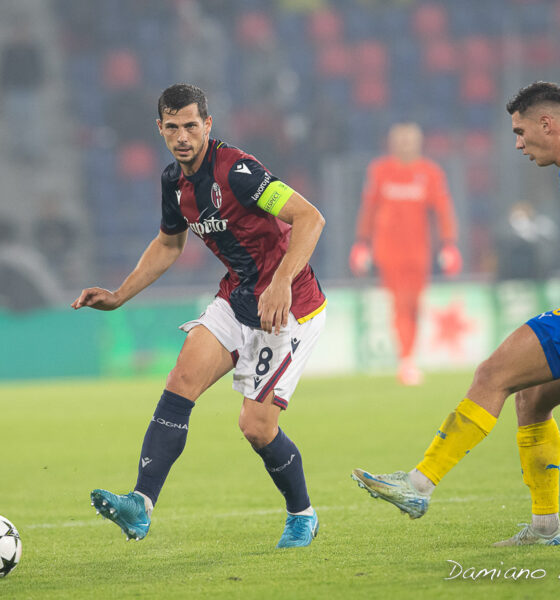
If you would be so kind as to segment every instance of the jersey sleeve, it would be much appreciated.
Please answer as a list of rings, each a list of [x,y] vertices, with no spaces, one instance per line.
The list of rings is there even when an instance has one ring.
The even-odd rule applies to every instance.
[[[430,191],[431,203],[436,216],[439,236],[441,241],[446,242],[455,242],[457,238],[457,226],[452,199],[448,189],[447,179],[443,170],[440,166],[433,164],[430,180],[431,191]]]
[[[161,177],[162,201],[162,215],[160,228],[163,233],[170,235],[181,233],[187,229],[187,223],[180,209],[180,192],[177,186],[180,175],[180,169],[176,163],[173,163],[164,170]]]
[[[294,191],[273,175],[259,162],[251,158],[244,158],[236,161],[229,170],[228,177],[228,182],[233,193],[239,202],[246,208],[257,206],[267,212],[276,216]]]
[[[366,179],[362,195],[362,201],[358,216],[356,227],[356,241],[365,243],[370,242],[373,235],[375,212],[379,194],[378,176],[379,165],[376,161],[372,161],[368,167],[366,175]]]

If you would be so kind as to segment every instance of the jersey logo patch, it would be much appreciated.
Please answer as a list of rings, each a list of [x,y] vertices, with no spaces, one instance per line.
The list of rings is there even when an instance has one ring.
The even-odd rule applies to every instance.
[[[175,194],[176,193],[178,205],[180,205],[181,194],[182,194],[181,190],[176,190]]]
[[[236,173],[241,173],[252,174],[250,170],[246,164],[245,163],[241,163],[236,165],[235,170]]]
[[[222,193],[218,183],[214,182],[211,189],[211,198],[212,202],[216,209],[220,208],[222,204]]]

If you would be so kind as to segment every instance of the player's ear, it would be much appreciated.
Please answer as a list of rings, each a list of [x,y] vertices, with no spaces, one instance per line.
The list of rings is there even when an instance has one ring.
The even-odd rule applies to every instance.
[[[163,136],[162,121],[160,119],[156,119],[156,123],[159,131],[159,134]]]
[[[552,124],[553,119],[551,116],[547,115],[542,115],[540,119],[540,123],[543,131],[547,135],[551,133],[553,128],[553,122]]]
[[[210,132],[212,127],[212,121],[213,123],[212,116],[210,115],[208,115],[205,120],[204,122],[204,126],[206,135],[209,135]]]

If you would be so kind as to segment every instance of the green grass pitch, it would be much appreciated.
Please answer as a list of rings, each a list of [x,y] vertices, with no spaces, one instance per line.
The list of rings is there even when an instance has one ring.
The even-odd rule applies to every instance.
[[[530,518],[530,498],[521,478],[516,442],[514,408],[510,398],[492,435],[443,480],[425,517],[414,522],[380,500],[373,500],[349,478],[353,466],[381,472],[413,468],[445,416],[459,402],[471,379],[468,373],[429,374],[420,388],[402,388],[390,377],[304,378],[280,424],[302,451],[310,496],[320,518],[319,535],[309,548],[284,550],[274,548],[285,524],[284,502],[236,425],[241,400],[227,377],[201,398],[193,412],[186,450],[173,468],[153,516],[151,532],[145,540],[127,542],[115,525],[96,516],[89,502],[89,491],[96,486],[124,493],[134,486],[138,456],[143,435],[164,383],[162,379],[46,382],[0,386],[1,514],[15,522],[23,539],[23,558],[17,569],[0,583],[1,599],[215,598],[276,599],[430,598],[447,596],[455,598],[546,598],[560,590],[560,549],[547,547],[493,548],[491,543],[516,533],[518,524]],[[466,568],[528,569],[542,579],[508,580],[502,577],[446,580],[451,570],[450,559]]]

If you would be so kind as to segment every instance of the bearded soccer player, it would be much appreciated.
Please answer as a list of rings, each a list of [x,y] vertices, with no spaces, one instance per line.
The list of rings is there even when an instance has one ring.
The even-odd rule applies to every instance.
[[[532,502],[532,521],[510,538],[497,542],[495,546],[540,545],[560,545],[559,502],[560,435],[551,411],[560,403],[560,308],[537,315],[515,330],[477,370],[465,397],[443,423],[420,463],[408,473],[400,471],[391,474],[373,475],[361,469],[354,469],[352,477],[374,497],[387,500],[415,519],[425,514],[433,490],[447,472],[491,432],[508,396],[514,392],[518,422],[517,439],[524,481],[530,491]],[[516,148],[539,166],[560,165],[560,85],[546,82],[536,82],[520,90],[507,106],[516,140]]]
[[[278,425],[280,411],[285,410],[312,349],[324,325],[326,300],[308,262],[325,223],[321,213],[301,196],[274,176],[253,156],[210,137],[212,122],[204,92],[195,86],[177,83],[164,91],[158,100],[158,129],[175,160],[162,173],[162,219],[159,233],[146,249],[136,267],[115,292],[96,287],[85,289],[72,304],[73,308],[89,307],[101,310],[115,310],[153,282],[169,268],[183,251],[190,228],[224,264],[227,270],[214,300],[200,317],[181,326],[188,335],[149,424],[141,450],[135,491],[120,496],[99,488],[91,492],[92,503],[101,514],[118,525],[129,538],[144,539],[150,526],[151,514],[168,473],[185,446],[191,412],[199,396],[225,374],[234,369],[233,387],[244,396],[238,424],[286,501],[288,516],[278,547],[308,546],[318,532],[318,519],[308,496],[300,452]]]
[[[439,258],[445,274],[449,276],[456,275],[461,267],[461,258],[456,245],[457,231],[452,202],[443,170],[434,162],[422,156],[423,134],[416,123],[397,123],[390,129],[388,137],[389,155],[375,159],[368,166],[361,208],[357,223],[356,240],[350,256],[350,267],[355,275],[361,276],[366,273],[372,258],[378,270],[381,283],[392,296],[394,328],[398,345],[399,362],[398,377],[404,385],[416,385],[422,382],[422,374],[414,362],[414,344],[416,339],[420,298],[429,278],[431,267],[431,252],[429,218],[430,212],[436,216],[440,245]]]

